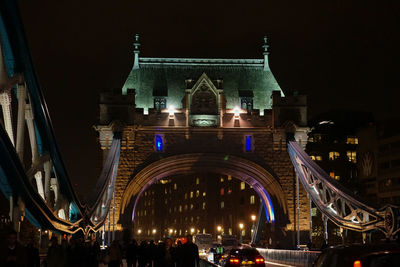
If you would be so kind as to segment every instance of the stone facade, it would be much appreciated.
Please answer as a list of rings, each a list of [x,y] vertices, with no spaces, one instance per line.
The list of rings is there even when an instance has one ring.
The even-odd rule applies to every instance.
[[[173,72],[176,78],[195,73],[204,73],[181,82],[185,86],[171,88],[161,82],[159,88],[167,87],[167,92],[174,91],[170,95],[179,95],[180,100],[168,98],[168,102],[183,103],[174,107],[159,107],[159,96],[148,94],[140,88],[140,84],[150,85],[144,74],[135,74],[128,79],[130,84],[134,84],[134,89],[125,84],[122,94],[109,92],[102,95],[100,121],[96,128],[99,132],[101,146],[106,154],[112,138],[112,130],[117,124],[123,134],[118,174],[115,186],[115,216],[111,216],[111,222],[115,222],[117,231],[132,229],[132,212],[139,197],[150,184],[162,178],[166,178],[170,175],[207,171],[237,177],[255,188],[266,203],[277,238],[293,244],[291,232],[296,229],[295,210],[295,173],[286,149],[286,138],[295,138],[305,143],[307,131],[306,124],[306,98],[302,96],[284,97],[270,70],[262,64],[263,60],[246,61],[247,66],[240,60],[221,60],[215,67],[217,60],[203,60],[200,64],[191,59],[172,60],[146,58],[143,64],[151,62],[161,68],[167,63],[179,65]],[[252,93],[234,92],[234,88],[224,88],[222,84],[230,82],[225,79],[235,77],[235,70],[242,80],[247,80],[247,85],[259,86]],[[309,231],[309,204],[305,191],[300,189],[300,231]],[[220,77],[211,77],[206,71],[217,67]],[[134,97],[140,91],[140,105],[146,102],[146,107],[138,107]],[[161,72],[158,68],[157,73],[167,75],[163,81],[171,81],[168,75],[172,70]],[[141,58],[132,72],[140,71]],[[256,78],[254,73],[261,73],[261,79]],[[228,68],[230,75],[223,76]],[[154,98],[154,108],[149,107]],[[257,83],[252,83],[251,79],[258,79]],[[257,105],[266,109],[254,109]],[[237,62],[242,62],[240,66],[233,65]],[[150,69],[146,69],[146,73],[152,73]],[[268,103],[272,104],[272,108],[268,109]],[[246,67],[252,70],[246,72]],[[215,97],[213,101],[209,99]]]

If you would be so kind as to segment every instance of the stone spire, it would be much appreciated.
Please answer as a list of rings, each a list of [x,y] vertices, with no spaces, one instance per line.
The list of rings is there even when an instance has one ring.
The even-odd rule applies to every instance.
[[[267,43],[267,36],[264,36],[264,43],[262,47],[263,47],[264,51],[263,53],[264,57],[264,71],[269,71],[270,69],[268,59],[268,53],[269,55],[268,49],[269,45]]]
[[[134,47],[134,64],[133,69],[139,69],[139,55],[140,51],[139,49],[140,45],[139,40],[139,34],[136,34],[135,37],[135,42],[133,43]]]

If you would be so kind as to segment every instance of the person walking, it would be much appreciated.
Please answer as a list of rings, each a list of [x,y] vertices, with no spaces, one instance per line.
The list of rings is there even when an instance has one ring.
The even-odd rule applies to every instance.
[[[134,239],[132,239],[128,245],[127,247],[126,254],[127,263],[127,267],[136,267],[137,263],[138,251],[138,245],[136,240]]]
[[[17,240],[17,233],[13,230],[8,233],[7,242],[7,247],[2,249],[1,248],[0,257],[0,266],[9,267],[26,267],[27,265],[27,256],[26,249],[22,246],[21,246]]]
[[[108,266],[111,267],[120,267],[122,262],[122,253],[121,248],[117,240],[113,240],[115,241],[112,241],[111,245],[107,253],[108,253],[110,261],[109,260]]]
[[[187,235],[187,241],[183,246],[183,266],[188,267],[199,267],[199,254],[197,245],[193,243],[193,239],[191,235]]]
[[[34,245],[34,243],[32,239],[30,239],[26,247],[27,259],[27,266],[30,267],[40,267],[40,262],[39,251]]]
[[[147,263],[147,242],[143,240],[143,242],[142,240],[138,249],[138,267],[146,267]]]
[[[56,267],[60,266],[60,261],[63,257],[63,253],[61,247],[58,243],[57,237],[56,236],[52,236],[50,240],[50,246],[47,253],[47,267]]]

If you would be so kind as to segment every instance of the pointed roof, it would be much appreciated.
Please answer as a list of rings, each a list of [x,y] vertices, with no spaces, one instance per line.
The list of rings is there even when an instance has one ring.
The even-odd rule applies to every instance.
[[[270,70],[264,70],[264,59],[217,59],[195,58],[139,58],[139,69],[132,69],[122,89],[122,93],[126,94],[128,89],[135,89],[136,93],[136,107],[145,109],[153,108],[154,87],[163,87],[168,92],[167,105],[173,105],[178,108],[182,106],[181,101],[184,96],[186,87],[185,80],[190,79],[196,81],[205,73],[210,80],[223,80],[223,93],[227,101],[227,108],[232,108],[240,103],[239,92],[244,90],[253,92],[254,98],[253,97],[254,108],[262,111],[265,109],[271,109],[271,97],[272,91],[279,90],[283,94],[282,90]]]

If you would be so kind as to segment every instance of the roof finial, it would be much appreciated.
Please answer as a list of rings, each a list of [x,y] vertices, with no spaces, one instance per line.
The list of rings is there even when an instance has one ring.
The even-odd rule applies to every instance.
[[[268,57],[268,53],[269,55],[268,49],[269,45],[267,43],[267,36],[264,36],[264,45],[262,46],[264,50],[263,54],[264,56],[264,71],[266,71],[270,70],[269,66]]]
[[[139,34],[136,34],[135,37],[135,42],[133,43],[134,47],[134,64],[133,69],[139,69],[139,55],[140,51],[139,49],[140,45],[139,38]]]

